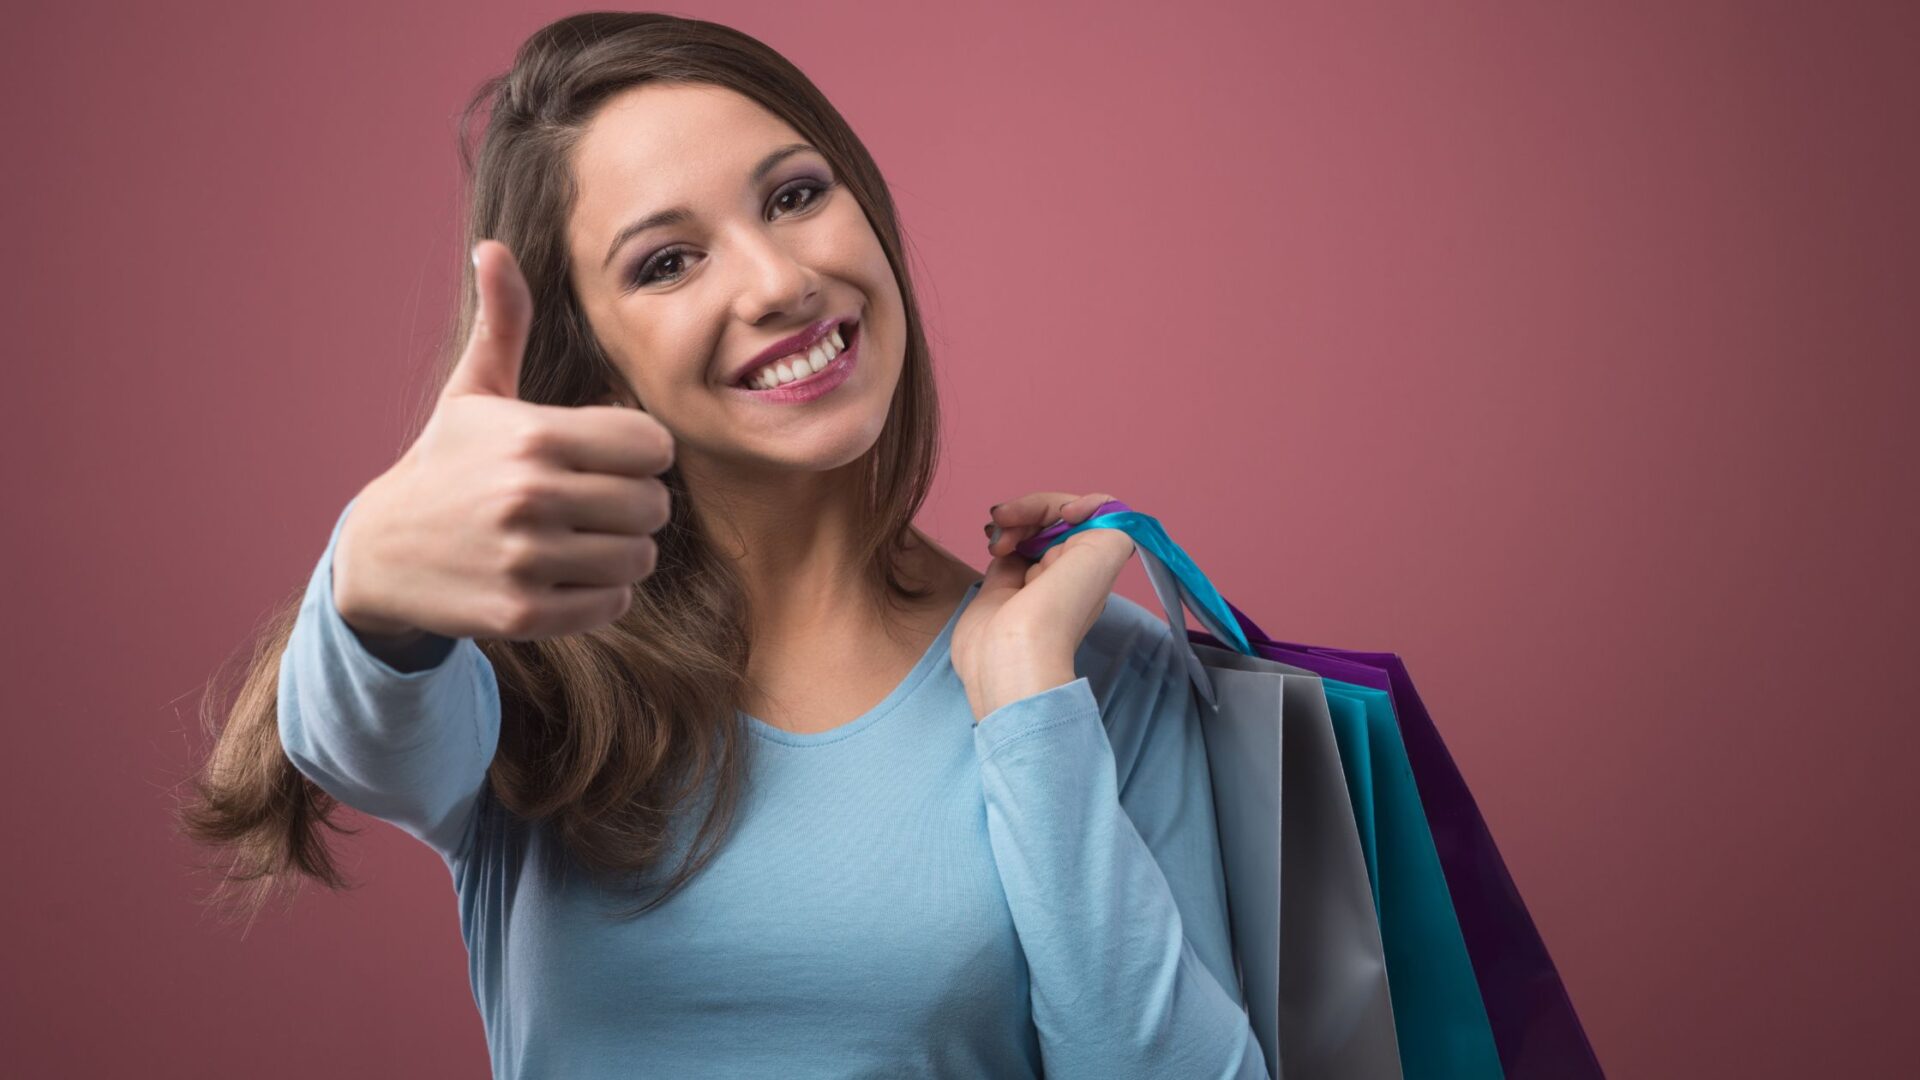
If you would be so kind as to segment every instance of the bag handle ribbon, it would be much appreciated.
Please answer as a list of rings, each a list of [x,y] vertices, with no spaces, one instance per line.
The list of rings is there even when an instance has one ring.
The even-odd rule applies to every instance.
[[[1047,549],[1086,529],[1115,528],[1131,536],[1176,638],[1187,643],[1186,662],[1188,673],[1209,706],[1219,709],[1210,678],[1193,650],[1181,608],[1190,609],[1215,640],[1246,655],[1257,656],[1256,646],[1273,640],[1246,616],[1223,597],[1183,549],[1173,542],[1157,519],[1134,509],[1117,498],[1102,503],[1086,520],[1074,526],[1059,520],[1016,546],[1015,552],[1037,561]]]

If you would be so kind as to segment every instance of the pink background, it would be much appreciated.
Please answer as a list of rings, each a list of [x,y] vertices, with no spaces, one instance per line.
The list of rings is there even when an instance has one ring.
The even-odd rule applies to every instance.
[[[675,9],[746,29],[796,60],[846,113],[891,179],[909,230],[951,427],[927,528],[976,562],[987,505],[1030,490],[1108,491],[1159,517],[1227,595],[1280,637],[1401,652],[1474,789],[1611,1076],[1743,1078],[1906,1074],[1916,952],[1914,624],[1916,331],[1920,18],[1913,5],[1734,3],[1248,3],[900,5],[717,3]],[[0,1038],[12,1076],[481,1076],[488,1065],[445,870],[425,848],[379,821],[345,844],[356,893],[308,893],[243,936],[203,917],[189,851],[165,816],[198,742],[195,713],[207,677],[308,574],[344,501],[393,461],[458,264],[453,113],[529,31],[572,8],[541,4],[156,5],[118,3],[22,9],[4,35],[4,416],[8,858]],[[1120,591],[1152,602],[1136,563]]]

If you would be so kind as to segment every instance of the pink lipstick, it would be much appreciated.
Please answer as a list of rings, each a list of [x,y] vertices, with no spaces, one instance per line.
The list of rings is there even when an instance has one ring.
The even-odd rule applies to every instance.
[[[762,390],[744,386],[730,386],[729,390],[757,402],[771,404],[798,404],[818,399],[845,382],[850,376],[857,361],[864,323],[852,323],[844,336],[847,345],[819,371],[771,389]]]

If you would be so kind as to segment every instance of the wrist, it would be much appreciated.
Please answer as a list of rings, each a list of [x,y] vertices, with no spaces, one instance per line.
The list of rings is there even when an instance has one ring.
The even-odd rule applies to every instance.
[[[334,546],[329,568],[332,603],[341,620],[362,638],[390,648],[403,648],[420,640],[425,631],[383,616],[366,608],[362,603],[356,586],[357,578],[349,555],[355,536],[354,528],[360,507],[356,505],[349,513]]]
[[[1070,683],[1078,677],[1071,658],[1020,648],[1010,648],[989,654],[978,667],[970,697],[976,724],[1002,706],[1029,696]]]
[[[389,649],[402,649],[417,643],[428,634],[425,630],[359,610],[350,602],[343,602],[341,593],[336,586],[334,606],[342,622],[365,642]]]

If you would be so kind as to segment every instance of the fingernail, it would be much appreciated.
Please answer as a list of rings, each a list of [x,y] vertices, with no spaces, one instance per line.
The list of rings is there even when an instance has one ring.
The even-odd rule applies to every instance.
[[[994,547],[1001,535],[1001,528],[997,525],[990,525],[986,527],[987,544],[988,548]]]
[[[990,513],[997,510],[1006,503],[1002,503],[1000,504],[994,504],[990,509]]]

